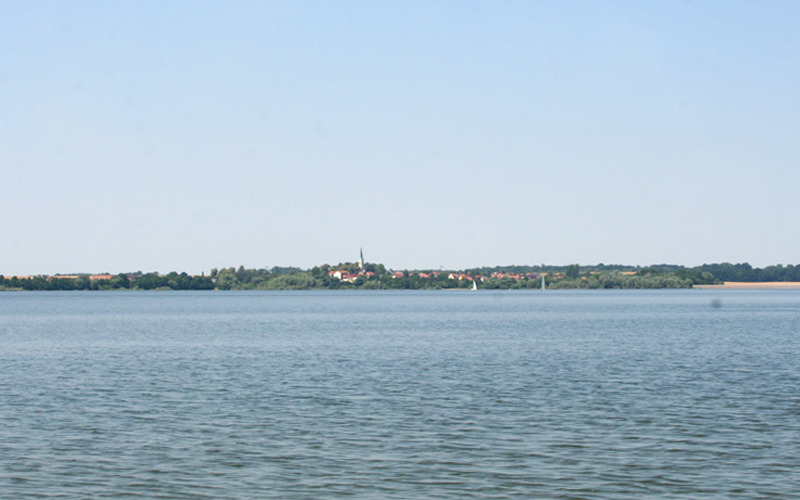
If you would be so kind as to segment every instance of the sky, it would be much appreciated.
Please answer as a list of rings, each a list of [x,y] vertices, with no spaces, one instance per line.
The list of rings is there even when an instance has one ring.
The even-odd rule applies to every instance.
[[[677,264],[692,266],[715,262],[748,262],[757,267],[800,262],[800,1],[414,1],[392,2],[354,1],[4,1],[0,3],[0,178],[3,206],[0,222],[0,275],[146,271],[199,273],[222,267],[312,266],[357,260],[360,247],[366,260],[397,269],[448,269],[517,264]]]

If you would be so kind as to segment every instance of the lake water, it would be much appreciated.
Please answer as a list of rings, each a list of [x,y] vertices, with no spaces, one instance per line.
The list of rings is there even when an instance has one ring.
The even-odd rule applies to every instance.
[[[424,292],[238,292],[0,293],[0,498],[86,498],[109,497],[176,498],[328,498],[344,496],[378,498],[797,498],[800,491],[800,291],[680,291]]]

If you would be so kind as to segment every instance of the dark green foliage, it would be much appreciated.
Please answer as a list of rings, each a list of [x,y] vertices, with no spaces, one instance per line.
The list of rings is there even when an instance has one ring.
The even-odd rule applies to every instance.
[[[693,285],[708,284],[714,284],[720,282],[712,274],[706,271],[701,271],[697,269],[690,269],[682,268],[675,271],[674,275],[682,279],[687,279],[691,281]]]
[[[567,278],[551,282],[549,286],[554,289],[572,288],[589,289],[651,289],[674,288],[690,288],[692,284],[691,280],[682,279],[674,274],[655,273],[628,275],[618,271],[609,271],[591,275],[585,279],[572,280]]]
[[[800,281],[800,265],[794,266],[773,265],[762,269],[754,268],[748,263],[743,263],[733,264],[725,262],[718,264],[705,264],[694,269],[712,274],[715,278],[721,281],[748,282],[783,281]]]
[[[56,277],[48,278],[41,276],[22,279],[16,277],[9,279],[0,276],[0,290],[60,291],[84,290],[83,291],[132,289],[139,290],[166,289],[179,290],[209,290],[214,288],[214,284],[210,277],[202,276],[190,276],[185,273],[172,272],[165,276],[154,273],[147,273],[131,277],[125,274],[119,274],[108,279],[91,279],[89,275],[80,275],[76,277]]]
[[[275,266],[270,269],[270,273],[275,275],[282,274],[286,274],[295,273],[301,271],[301,268],[291,267],[283,267]]]
[[[564,273],[567,278],[571,278],[574,279],[579,277],[580,273],[580,269],[578,264],[574,264],[567,266]]]

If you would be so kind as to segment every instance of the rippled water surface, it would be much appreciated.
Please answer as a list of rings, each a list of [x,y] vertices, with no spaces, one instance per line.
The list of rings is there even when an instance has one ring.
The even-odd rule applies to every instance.
[[[713,291],[687,290],[664,292],[302,292],[0,293],[0,495],[4,498],[62,497],[225,498],[326,498],[342,496],[380,498],[732,498],[798,498],[800,482],[800,291]]]

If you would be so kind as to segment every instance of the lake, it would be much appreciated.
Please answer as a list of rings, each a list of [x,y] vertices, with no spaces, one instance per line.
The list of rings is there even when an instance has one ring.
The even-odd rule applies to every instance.
[[[800,487],[800,291],[492,291],[150,292],[0,293],[0,496],[7,498],[91,498],[104,497],[181,498],[584,498],[798,498]]]

